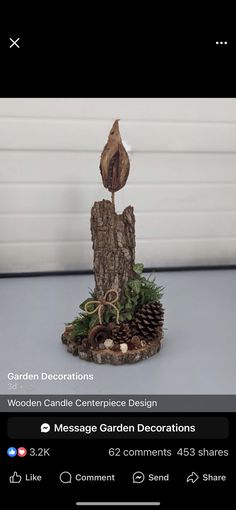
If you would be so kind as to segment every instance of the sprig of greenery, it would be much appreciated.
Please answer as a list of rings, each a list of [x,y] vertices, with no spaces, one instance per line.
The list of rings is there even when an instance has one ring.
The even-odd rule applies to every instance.
[[[126,320],[131,320],[136,308],[141,305],[154,301],[159,301],[162,297],[164,288],[156,285],[155,278],[150,276],[146,278],[142,275],[144,267],[143,264],[136,264],[133,268],[134,273],[136,273],[137,277],[129,280],[126,288],[125,289],[125,295],[126,299],[125,303],[121,305],[121,310],[120,317],[121,321]]]
[[[124,303],[117,302],[116,305],[119,310],[120,321],[131,320],[135,312],[135,309],[139,306],[154,301],[159,301],[162,297],[164,288],[156,285],[155,278],[150,276],[146,278],[142,275],[144,268],[144,264],[134,264],[133,270],[136,276],[136,277],[129,280],[124,291],[125,299]],[[89,316],[85,311],[85,305],[90,302],[97,299],[94,293],[90,288],[89,291],[90,297],[88,298],[80,304],[80,309],[82,310],[72,323],[74,327],[73,331],[71,333],[72,338],[86,336],[91,328],[99,323],[98,313],[95,313]],[[103,318],[104,323],[108,323],[114,321],[116,313],[113,308],[107,306],[104,311]],[[96,303],[91,303],[88,311],[93,311],[96,307]]]

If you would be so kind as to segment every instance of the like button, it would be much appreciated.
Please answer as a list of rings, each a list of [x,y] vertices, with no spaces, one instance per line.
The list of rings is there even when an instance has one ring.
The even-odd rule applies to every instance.
[[[9,477],[9,482],[15,484],[17,484],[21,482],[22,480],[22,476],[20,475],[15,471],[12,476]]]

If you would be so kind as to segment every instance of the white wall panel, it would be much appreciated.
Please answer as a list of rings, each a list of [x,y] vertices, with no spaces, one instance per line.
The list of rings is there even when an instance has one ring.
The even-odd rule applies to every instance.
[[[0,150],[42,150],[73,151],[92,151],[101,152],[111,126],[111,120],[92,120],[62,119],[0,118]],[[206,152],[235,152],[236,128],[236,123],[189,122],[131,121],[122,121],[122,137],[130,144],[132,151],[144,152],[151,151],[157,152],[161,151]]]
[[[106,140],[113,119],[119,118],[122,135],[131,147],[131,170],[127,186],[116,195],[117,210],[121,211],[126,205],[133,204],[136,213],[137,259],[147,266],[163,266],[236,264],[236,99],[68,99],[0,99],[0,272],[41,271],[76,269],[87,269],[92,267],[92,250],[90,238],[89,214],[93,202],[111,196],[102,186],[99,170],[100,153]]]
[[[38,271],[39,269],[43,271],[85,269],[92,269],[92,244],[89,242],[73,242],[19,243],[7,243],[2,246],[0,252],[0,265],[4,268],[4,272],[12,272],[14,266],[14,271],[19,272],[28,271]],[[170,240],[156,240],[148,241],[140,240],[137,246],[136,255],[136,260],[144,263],[146,267],[181,266],[181,265],[190,266],[206,264],[211,265],[213,262],[212,253],[214,253],[214,264],[235,264],[236,243],[236,239],[228,238],[223,239],[200,239],[182,240],[178,239]]]
[[[136,234],[139,242],[140,239],[146,239],[151,241],[156,238],[161,239],[213,238],[218,237],[223,238],[235,235],[236,225],[236,212],[210,212],[206,213],[198,212],[193,212],[186,214],[185,212],[173,213],[168,212],[148,213],[136,213]],[[90,241],[90,215],[86,213],[70,214],[34,214],[30,214],[4,214],[0,215],[0,221],[1,243],[12,242],[48,242],[53,241],[57,242],[78,241]]]
[[[154,184],[127,185],[120,194],[117,193],[116,206],[118,211],[122,211],[127,205],[134,205],[137,212],[173,211],[205,211],[224,210],[228,211],[236,209],[236,183],[232,184],[196,184],[192,185],[186,184]],[[103,199],[110,199],[110,193],[100,186],[92,185],[75,185],[62,184],[48,185],[42,184],[36,186],[25,184],[27,185],[0,185],[0,213],[28,213],[32,212],[39,213],[68,213],[89,212],[94,201]]]
[[[0,183],[27,183],[59,183],[74,184],[95,183],[101,187],[102,186],[99,169],[99,163],[100,159],[97,153],[84,152],[32,151],[5,151],[0,151]],[[135,183],[167,183],[210,182],[215,183],[236,182],[236,153],[172,153],[145,152],[145,153],[131,153],[131,167],[128,184]]]
[[[0,98],[0,110],[1,116],[10,117],[53,118],[70,118],[98,120],[103,119],[111,119],[119,118],[122,120],[161,120],[180,121],[184,120],[195,121],[225,121],[227,122],[236,121],[236,101],[229,98],[121,98],[23,98]]]

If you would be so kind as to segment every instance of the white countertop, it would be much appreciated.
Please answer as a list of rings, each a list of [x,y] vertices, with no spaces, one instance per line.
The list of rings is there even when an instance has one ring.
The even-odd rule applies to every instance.
[[[10,278],[0,279],[1,350],[0,363],[1,374],[0,385],[0,393],[29,394],[41,393],[64,394],[227,394],[236,394],[236,310],[235,306],[236,270],[204,270],[199,271],[161,272],[158,276],[158,283],[166,288],[163,302],[166,310],[165,331],[165,340],[160,353],[149,359],[136,364],[119,366],[101,365],[86,362],[68,353],[60,338],[65,323],[73,319],[77,313],[80,304],[88,295],[88,287],[94,288],[93,276],[50,276]],[[46,373],[67,374],[71,373],[90,374],[94,380],[86,381],[67,381],[58,382],[46,380],[18,381],[16,389],[7,387],[15,381],[8,381],[8,372],[37,374]]]

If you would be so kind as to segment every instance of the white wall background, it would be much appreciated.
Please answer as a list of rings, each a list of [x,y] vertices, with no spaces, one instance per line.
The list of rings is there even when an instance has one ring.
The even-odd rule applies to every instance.
[[[148,266],[171,266],[213,264],[236,264],[236,99],[17,99],[0,99],[0,272],[42,271],[92,268],[92,252],[89,222],[90,211],[93,201],[109,197],[109,193],[103,188],[98,167],[100,156],[113,120],[119,117],[122,136],[131,147],[131,171],[127,186],[115,195],[118,212],[131,203],[134,207],[136,215],[137,252],[136,259]]]

